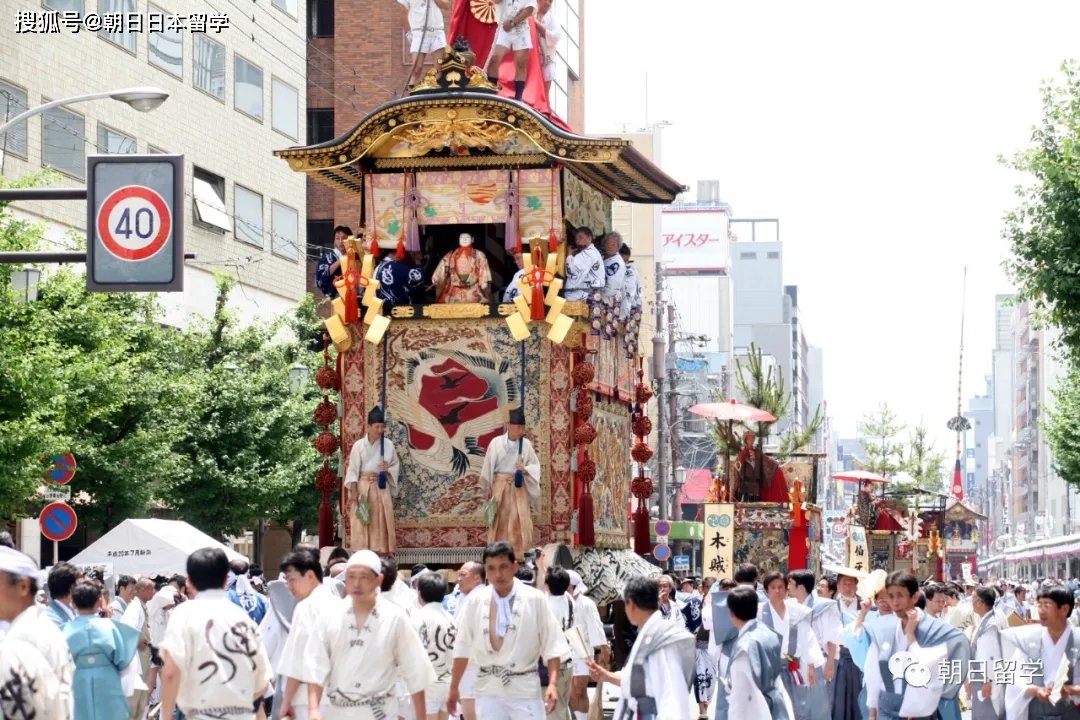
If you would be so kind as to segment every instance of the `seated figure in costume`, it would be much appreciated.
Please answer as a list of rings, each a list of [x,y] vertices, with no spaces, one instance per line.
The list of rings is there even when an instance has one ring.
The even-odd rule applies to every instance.
[[[490,268],[485,254],[474,247],[474,239],[469,233],[462,233],[459,237],[459,247],[442,258],[432,277],[438,303],[462,304],[467,303],[490,303],[491,275]]]
[[[380,284],[375,295],[384,302],[386,309],[396,306],[413,304],[412,294],[423,287],[423,273],[421,268],[411,264],[407,261],[398,259],[395,252],[387,252],[374,272],[375,278]],[[391,251],[396,249],[397,243],[391,240],[379,240],[379,248]]]
[[[534,546],[534,532],[531,514],[531,502],[540,497],[541,464],[530,441],[525,436],[525,418],[523,410],[515,409],[510,414],[507,433],[492,440],[487,448],[481,478],[494,504],[494,512],[489,520],[488,543],[507,541],[511,543],[517,556],[524,557],[524,553]]]
[[[902,718],[939,718],[950,720],[944,711],[957,696],[962,685],[970,658],[970,644],[962,632],[947,622],[929,617],[916,607],[920,584],[915,576],[905,571],[895,571],[887,577],[886,586],[893,614],[880,616],[865,623],[862,629],[870,635],[871,644],[867,652],[865,670],[866,697],[870,720],[898,720]],[[898,677],[893,671],[900,663],[889,661],[894,655],[905,652],[916,660]],[[948,668],[958,663],[959,671],[954,678],[940,671],[942,667]]]
[[[743,438],[743,446],[736,459],[736,481],[734,497],[742,502],[774,502],[785,503],[789,502],[787,480],[777,461],[755,447],[755,434],[748,431]]]
[[[351,549],[369,549],[381,555],[393,555],[396,551],[393,499],[398,493],[399,460],[392,442],[384,437],[385,421],[382,408],[374,407],[367,416],[367,434],[354,443],[350,452],[345,476],[346,512],[351,524]]]

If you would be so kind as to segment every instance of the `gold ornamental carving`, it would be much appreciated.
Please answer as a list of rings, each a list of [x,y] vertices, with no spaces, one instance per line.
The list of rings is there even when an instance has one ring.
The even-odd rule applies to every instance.
[[[415,317],[415,307],[408,305],[403,306],[396,306],[391,309],[391,315],[395,318],[411,318]]]
[[[589,309],[587,303],[584,301],[567,301],[563,308],[563,314],[571,316],[580,317],[589,315]]]
[[[470,10],[474,18],[483,23],[488,24],[493,24],[496,20],[496,10],[494,0],[470,0]]]
[[[476,303],[467,303],[463,304],[436,304],[423,306],[422,311],[424,317],[432,319],[471,319],[484,318],[490,316],[490,309],[488,305]]]
[[[513,132],[510,128],[490,122],[477,120],[459,120],[447,122],[429,122],[400,129],[395,137],[412,146],[416,155],[423,155],[449,148],[454,151],[484,149],[494,150],[497,146],[507,141]]]

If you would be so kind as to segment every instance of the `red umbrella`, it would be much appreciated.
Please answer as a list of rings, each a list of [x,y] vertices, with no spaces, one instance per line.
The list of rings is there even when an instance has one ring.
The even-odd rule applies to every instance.
[[[831,479],[847,482],[870,483],[890,483],[888,479],[878,474],[861,470],[845,471],[831,475]]]
[[[698,415],[728,422],[728,436],[732,436],[732,425],[737,421],[745,423],[758,422],[771,422],[777,420],[774,415],[764,410],[748,405],[738,403],[733,399],[726,403],[703,403],[695,405],[689,408],[689,412]],[[729,452],[724,452],[725,480],[729,497],[731,492],[730,459]]]

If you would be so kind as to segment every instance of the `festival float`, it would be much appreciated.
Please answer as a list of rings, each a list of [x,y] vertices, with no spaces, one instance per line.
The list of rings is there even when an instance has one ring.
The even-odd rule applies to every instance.
[[[625,317],[596,295],[579,302],[564,299],[567,242],[577,228],[611,231],[611,202],[670,203],[684,188],[623,140],[578,136],[552,115],[498,94],[460,38],[410,94],[377,108],[341,137],[321,144],[275,151],[294,170],[354,197],[361,233],[347,241],[338,290],[326,328],[333,347],[316,379],[327,394],[315,417],[323,430],[315,444],[328,459],[315,481],[322,495],[320,544],[333,544],[331,496],[342,489],[330,460],[340,447],[345,452],[366,433],[367,412],[376,405],[385,411],[385,437],[394,444],[400,461],[398,496],[393,500],[397,562],[447,568],[478,558],[487,541],[486,493],[479,476],[490,440],[502,434],[511,410],[524,410],[528,436],[542,463],[541,492],[532,509],[536,545],[561,544],[571,548],[588,584],[602,594],[617,584],[611,578],[645,561],[631,551],[626,509],[629,492],[653,494],[644,477],[631,477],[632,464],[648,462],[650,424],[646,409],[651,394],[637,349],[640,310]],[[464,233],[490,270],[489,294],[459,276],[457,285],[471,290],[453,298],[435,286],[439,264],[456,253]],[[426,279],[404,303],[381,300],[377,289],[393,280],[378,262],[388,254]],[[498,302],[517,270],[514,254],[521,253],[524,272],[514,303]],[[340,393],[340,424],[334,423],[332,393]],[[341,544],[351,547],[349,522],[343,522]]]

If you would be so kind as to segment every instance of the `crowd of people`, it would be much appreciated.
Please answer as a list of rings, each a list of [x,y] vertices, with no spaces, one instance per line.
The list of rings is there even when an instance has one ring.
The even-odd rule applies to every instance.
[[[106,578],[60,562],[44,577],[34,561],[0,536],[0,709],[5,719],[110,720],[295,718],[299,720],[587,719],[599,710],[605,684],[619,687],[616,720],[768,717],[774,720],[958,720],[968,707],[974,720],[1080,717],[1080,613],[1073,611],[1077,585],[1045,580],[1029,586],[1006,582],[921,583],[907,571],[866,573],[832,566],[820,578],[807,570],[759,575],[754,565],[740,565],[731,579],[628,578],[613,617],[612,640],[580,574],[560,566],[538,567],[533,553],[520,559],[509,542],[494,542],[479,561],[462,564],[451,589],[445,571],[415,565],[405,578],[392,558],[335,548],[324,559],[317,548],[299,545],[282,560],[278,579],[264,584],[260,571],[214,547],[196,551],[187,560],[186,575]]]

